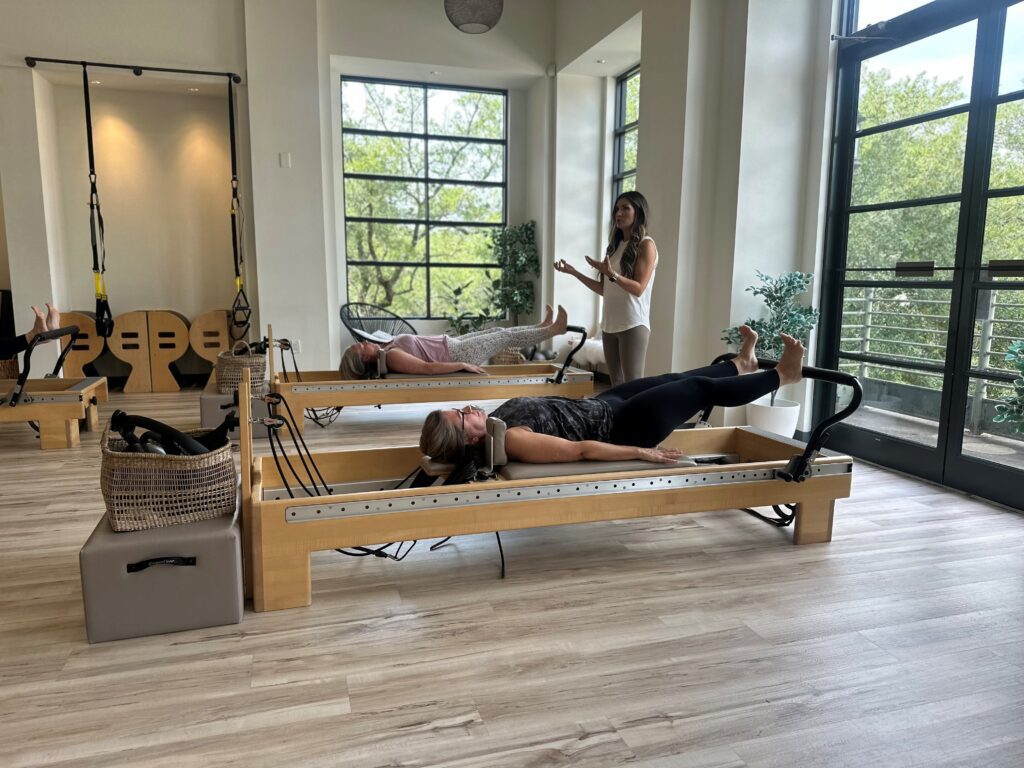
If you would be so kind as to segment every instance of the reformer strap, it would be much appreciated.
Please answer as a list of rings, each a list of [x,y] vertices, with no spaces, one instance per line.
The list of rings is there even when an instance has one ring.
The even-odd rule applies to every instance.
[[[91,243],[93,260],[94,288],[96,302],[95,317],[97,334],[103,338],[108,338],[112,335],[114,324],[109,304],[104,275],[105,271],[105,257],[104,224],[99,198],[95,165],[88,67],[82,61],[82,71],[89,170],[90,193],[89,198]]]
[[[232,338],[236,340],[244,339],[248,335],[252,311],[245,291],[241,268],[244,258],[242,250],[242,234],[241,230],[243,218],[240,204],[238,179],[233,75],[228,74],[228,85],[229,129],[231,164],[231,181],[232,195],[230,212],[233,258],[236,294],[231,310],[231,320],[229,324],[229,331]]]

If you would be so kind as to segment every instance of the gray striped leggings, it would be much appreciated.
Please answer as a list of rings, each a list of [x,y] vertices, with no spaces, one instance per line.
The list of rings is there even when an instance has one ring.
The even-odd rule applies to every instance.
[[[522,326],[510,328],[493,328],[476,331],[456,337],[446,336],[448,347],[452,361],[468,363],[474,365],[485,365],[488,360],[499,352],[509,347],[522,347],[538,343],[552,337],[549,327],[539,326]]]

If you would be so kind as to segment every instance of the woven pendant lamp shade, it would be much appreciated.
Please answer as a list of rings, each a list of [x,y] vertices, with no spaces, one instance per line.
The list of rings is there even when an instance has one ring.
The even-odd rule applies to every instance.
[[[444,0],[444,6],[447,17],[456,28],[465,33],[472,34],[480,34],[488,31],[496,25],[501,17],[503,9],[503,0]]]

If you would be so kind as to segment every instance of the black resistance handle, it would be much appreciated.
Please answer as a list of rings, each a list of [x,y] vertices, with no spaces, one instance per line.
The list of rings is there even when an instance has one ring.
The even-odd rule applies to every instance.
[[[578,344],[570,351],[556,376],[547,380],[551,383],[558,384],[562,383],[565,374],[575,355],[584,345],[587,339],[587,331],[583,326],[568,325],[565,330],[581,334],[581,338]]]

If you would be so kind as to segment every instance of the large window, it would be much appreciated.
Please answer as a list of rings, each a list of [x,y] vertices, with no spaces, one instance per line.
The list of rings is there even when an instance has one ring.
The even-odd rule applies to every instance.
[[[614,152],[614,171],[613,180],[614,194],[616,198],[624,191],[635,190],[639,129],[640,70],[637,68],[629,71],[617,78],[616,97]]]
[[[343,77],[341,83],[343,166],[348,301],[373,303],[408,318],[446,318],[464,313],[485,314],[491,305],[489,291],[498,274],[492,254],[491,236],[506,220],[507,94],[503,91],[458,88],[414,83]]]
[[[997,417],[1018,376],[1006,356],[1014,342],[1024,340],[1024,10],[1021,0],[847,1],[839,50],[838,93],[823,307],[821,363],[858,374],[864,387],[865,403],[849,421],[834,431],[833,447],[1009,504],[1021,502],[1011,490],[1024,482],[1024,437]],[[818,413],[831,409],[831,394],[821,392]]]

